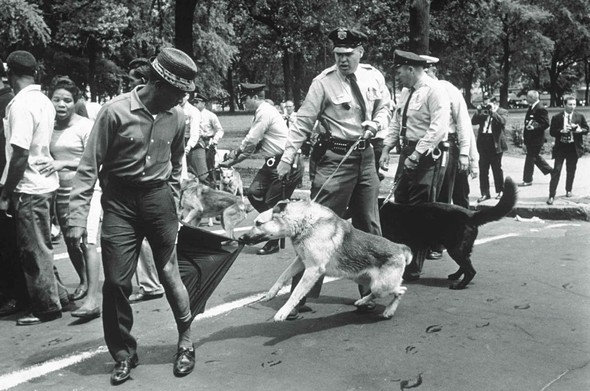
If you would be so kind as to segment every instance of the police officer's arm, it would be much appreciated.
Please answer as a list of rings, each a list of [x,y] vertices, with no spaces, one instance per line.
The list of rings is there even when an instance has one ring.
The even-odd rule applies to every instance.
[[[115,133],[115,126],[116,122],[107,105],[100,111],[89,136],[87,144],[72,182],[72,189],[70,195],[70,205],[69,203],[70,215],[68,221],[69,230],[65,233],[66,240],[68,240],[74,245],[79,245],[80,238],[85,231],[90,203],[98,176],[99,168],[102,164],[106,155],[110,143]]]
[[[391,99],[391,95],[388,89],[383,76],[380,71],[374,70],[375,76],[377,80],[380,92],[381,98],[374,101],[373,107],[372,116],[371,120],[377,124],[377,129],[374,129],[374,134],[371,136],[374,137],[377,132],[382,129],[386,129],[390,122],[391,118],[390,103]]]
[[[381,168],[386,171],[388,170],[389,158],[389,154],[392,149],[399,143],[401,124],[401,118],[400,109],[399,107],[394,110],[393,117],[387,127],[384,135],[383,148],[379,163]]]
[[[469,116],[467,105],[461,93],[456,89],[454,89],[455,98],[451,108],[454,121],[455,121],[457,134],[459,143],[459,170],[464,171],[469,170],[469,158],[471,139],[470,134],[473,134],[473,130],[470,117]]]
[[[171,157],[172,171],[168,183],[171,187],[177,208],[179,207],[180,192],[181,182],[182,164],[184,153],[184,137],[185,115],[178,115],[178,121],[177,130],[170,146],[171,152]]]
[[[230,167],[250,157],[256,150],[257,145],[263,140],[265,132],[266,132],[270,124],[270,117],[264,114],[263,110],[257,110],[253,123],[249,131],[243,140],[240,146],[236,151],[232,151],[232,155],[229,160],[220,164],[219,167]]]
[[[213,144],[218,144],[219,140],[223,137],[224,133],[224,131],[220,122],[216,114],[211,114],[211,125],[212,127],[215,131],[214,135],[211,140],[212,145]]]

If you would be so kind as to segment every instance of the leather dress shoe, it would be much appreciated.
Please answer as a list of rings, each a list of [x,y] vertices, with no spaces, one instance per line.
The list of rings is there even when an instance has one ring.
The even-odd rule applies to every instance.
[[[518,186],[519,187],[525,187],[532,186],[532,182],[521,182],[523,183],[519,183]]]
[[[17,300],[13,299],[9,299],[0,306],[0,317],[11,315],[18,312],[21,308],[21,307],[17,301]]]
[[[129,297],[129,301],[133,303],[135,302],[146,301],[162,298],[164,295],[164,293],[146,293],[142,291],[130,295],[132,296]]]
[[[180,377],[186,376],[192,372],[194,368],[195,364],[195,352],[194,346],[189,348],[185,347],[179,347],[177,352],[176,357],[173,368],[173,372],[175,376]]]
[[[571,198],[573,195],[571,191],[567,191],[565,196],[568,198]]]
[[[32,313],[18,319],[16,324],[19,326],[35,325],[40,324],[44,322],[48,322],[62,317],[61,311],[58,312],[36,316]]]
[[[112,371],[110,380],[112,385],[117,385],[122,383],[129,379],[131,373],[131,369],[136,367],[139,363],[137,354],[133,354],[133,355],[122,361],[117,361]]]
[[[86,320],[91,320],[100,317],[101,313],[100,307],[96,307],[90,310],[85,310],[79,309],[71,312],[71,316],[74,317],[80,318]]]
[[[554,201],[554,197],[549,197],[546,202],[549,205],[553,205]]]
[[[79,286],[78,286],[75,291],[70,297],[71,300],[74,301],[80,300],[84,298],[87,295],[88,289],[87,287]]]
[[[403,277],[404,282],[416,281],[420,279],[420,274],[418,273],[405,273],[404,272]]]
[[[476,201],[479,203],[480,203],[487,200],[491,199],[490,195],[483,195]]]
[[[263,248],[257,251],[257,255],[267,255],[279,252],[279,242],[276,240],[270,240],[265,244]]]

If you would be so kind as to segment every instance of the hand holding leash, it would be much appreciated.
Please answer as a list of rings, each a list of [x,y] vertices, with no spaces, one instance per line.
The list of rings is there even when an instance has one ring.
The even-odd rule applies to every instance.
[[[283,161],[280,161],[278,165],[276,170],[277,172],[278,178],[282,180],[288,179],[289,174],[291,170],[291,165]]]

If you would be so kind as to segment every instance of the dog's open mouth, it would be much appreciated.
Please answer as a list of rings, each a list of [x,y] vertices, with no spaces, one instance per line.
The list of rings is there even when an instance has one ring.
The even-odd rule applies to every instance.
[[[271,239],[266,235],[261,233],[259,234],[244,233],[239,239],[240,241],[248,245],[254,245]]]

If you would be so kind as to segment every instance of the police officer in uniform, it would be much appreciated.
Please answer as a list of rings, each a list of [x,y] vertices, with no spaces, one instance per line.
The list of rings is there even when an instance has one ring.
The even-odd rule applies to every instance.
[[[237,150],[231,151],[228,160],[221,163],[219,167],[230,167],[246,159],[255,153],[259,152],[263,155],[265,162],[256,175],[248,191],[248,198],[253,207],[260,213],[271,208],[279,201],[290,197],[304,174],[304,167],[298,156],[295,163],[289,171],[289,176],[283,180],[277,173],[277,167],[282,158],[288,134],[288,128],[284,119],[279,111],[271,104],[265,101],[264,84],[251,84],[243,83],[240,85],[242,94],[245,98],[244,104],[247,110],[255,112],[253,122],[248,133]],[[270,240],[256,254],[263,255],[279,252],[279,240]]]
[[[424,72],[427,60],[411,52],[396,50],[394,59],[397,77],[403,87],[400,102],[384,140],[384,147],[380,162],[381,168],[386,169],[389,162],[389,151],[399,142],[402,147],[395,179],[396,186],[394,190],[395,203],[416,204],[435,201],[439,191],[437,187],[444,172],[442,167],[447,157],[442,141],[446,140],[449,126],[450,106],[447,94],[443,86]],[[413,249],[414,259],[404,272],[405,281],[418,279],[427,249]]]
[[[335,65],[325,70],[313,80],[305,100],[297,113],[297,121],[291,125],[287,145],[277,171],[280,177],[286,176],[290,171],[296,152],[312,132],[317,119],[325,133],[315,146],[310,158],[315,161],[315,173],[311,188],[311,198],[328,207],[341,217],[346,215],[351,217],[353,226],[365,232],[381,235],[378,204],[379,181],[375,167],[374,152],[369,140],[380,130],[386,128],[390,119],[390,95],[381,72],[369,64],[359,64],[364,52],[362,44],[367,39],[363,33],[345,28],[339,28],[332,31],[328,36],[334,45]],[[347,152],[358,139],[362,139],[347,160],[335,171]],[[321,285],[321,279],[310,293],[310,297],[318,297]],[[358,308],[362,311],[374,309],[374,302]],[[362,297],[369,293],[367,288],[359,287]],[[298,314],[292,313],[291,319],[296,318]],[[293,286],[299,281],[296,275]]]

